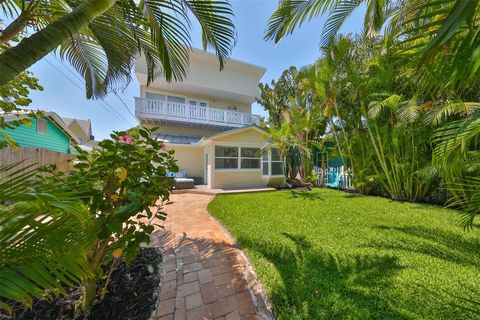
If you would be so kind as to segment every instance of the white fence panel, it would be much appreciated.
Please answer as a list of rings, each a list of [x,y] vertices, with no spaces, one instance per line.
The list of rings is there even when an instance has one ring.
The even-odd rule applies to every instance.
[[[346,190],[354,190],[351,174],[348,167],[346,170],[344,166],[338,167],[332,167],[322,168],[314,165],[314,171],[317,177],[316,186],[336,188]]]

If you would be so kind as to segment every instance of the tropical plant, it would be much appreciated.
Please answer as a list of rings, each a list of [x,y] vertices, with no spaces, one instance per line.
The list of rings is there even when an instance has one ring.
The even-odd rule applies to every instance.
[[[52,297],[65,292],[65,287],[81,283],[94,277],[86,256],[97,231],[93,218],[83,201],[85,196],[78,192],[65,191],[61,193],[55,186],[47,184],[37,185],[35,177],[39,172],[30,166],[22,168],[22,163],[0,167],[0,314],[2,309],[10,314],[12,310],[7,301],[19,301],[31,307],[33,297],[41,298]]]
[[[104,276],[106,264],[123,256],[128,263],[139,252],[141,244],[148,243],[155,226],[166,218],[161,209],[161,202],[168,198],[173,182],[166,177],[166,171],[178,171],[171,151],[164,151],[162,144],[152,137],[150,130],[138,129],[139,138],[133,138],[124,132],[112,134],[111,139],[99,143],[100,148],[89,153],[77,148],[78,155],[74,165],[75,170],[69,173],[59,173],[53,168],[42,168],[42,174],[37,176],[38,171],[25,169],[9,172],[14,166],[2,168],[0,175],[8,174],[0,179],[0,282],[0,297],[31,305],[32,297],[50,297],[64,292],[64,288],[77,284],[82,287],[83,293],[77,308],[78,313],[86,311],[107,292],[107,288],[98,288],[98,280]],[[2,302],[1,307],[8,309],[7,303]]]
[[[38,83],[38,79],[34,77],[31,72],[26,71],[21,73],[12,81],[5,85],[0,87],[0,149],[4,147],[17,147],[16,143],[10,135],[3,129],[8,128],[12,129],[20,125],[28,125],[32,122],[29,119],[43,115],[41,112],[29,111],[26,112],[21,109],[29,106],[33,102],[29,98],[29,94],[31,90],[43,91],[43,87]],[[4,115],[6,113],[13,113],[23,112],[28,116],[6,122]]]
[[[286,36],[292,33],[305,22],[324,14],[329,15],[322,31],[322,45],[326,46],[337,33],[354,10],[360,7],[365,7],[364,34],[370,36],[377,36],[382,29],[394,42],[400,58],[404,58],[406,62],[413,60],[420,68],[415,69],[415,73],[421,81],[421,85],[432,90],[464,89],[470,87],[474,83],[478,85],[478,75],[480,63],[480,57],[477,52],[480,45],[480,34],[479,30],[480,18],[479,0],[447,0],[436,1],[410,0],[312,0],[281,0],[276,11],[272,15],[268,23],[265,39],[273,40],[277,43]],[[445,81],[429,82],[430,77],[445,78]],[[463,70],[469,70],[466,74]]]
[[[133,138],[124,132],[119,132],[111,135],[111,140],[104,140],[98,144],[100,148],[88,153],[78,148],[78,155],[74,165],[76,170],[65,176],[56,174],[45,181],[49,184],[51,179],[62,190],[68,191],[79,190],[86,195],[85,203],[99,231],[89,247],[87,255],[88,265],[95,276],[82,282],[83,295],[78,310],[86,311],[105,294],[107,289],[97,288],[97,280],[105,274],[103,268],[110,260],[124,256],[127,262],[131,261],[139,251],[142,243],[149,243],[151,234],[154,230],[154,224],[165,219],[165,215],[157,204],[167,199],[173,185],[172,180],[166,177],[166,172],[178,170],[172,155],[174,151],[164,151],[161,143],[151,137],[151,131],[144,129],[139,129],[140,138]]]
[[[298,79],[296,79],[297,71],[296,67],[291,67],[283,71],[283,72],[277,81],[272,80],[270,84],[259,84],[260,93],[260,97],[255,99],[265,110],[269,112],[269,116],[268,121],[271,126],[278,127],[280,126],[283,120],[283,112],[288,109],[290,101],[288,97],[294,97],[299,92],[298,87]]]
[[[192,18],[200,25],[202,37],[202,45],[205,50],[209,47],[213,48],[218,56],[222,69],[225,58],[229,55],[235,41],[236,33],[231,19],[233,14],[230,6],[227,0],[214,1],[210,0],[144,0],[140,1],[128,0],[110,0],[106,1],[84,0],[57,0],[53,1],[39,0],[28,1],[18,0],[0,0],[0,8],[6,16],[14,20],[1,32],[0,43],[12,43],[22,30],[33,33],[22,38],[18,44],[7,49],[0,54],[0,87],[6,84],[50,52],[58,50],[60,57],[69,61],[72,65],[85,80],[87,98],[102,97],[111,89],[122,87],[130,80],[134,59],[138,56],[145,58],[149,83],[161,72],[168,80],[179,80],[185,77],[191,43],[190,27]]]
[[[303,179],[310,175],[313,169],[312,154],[313,149],[320,141],[320,135],[325,132],[326,125],[322,115],[321,104],[315,103],[316,96],[315,92],[310,91],[314,75],[310,74],[311,69],[307,67],[303,68],[299,71],[293,66],[282,73],[278,80],[270,82],[272,86],[260,84],[261,98],[256,100],[270,113],[268,130],[272,146],[279,149],[282,157],[286,160],[286,175],[292,179],[297,178]]]
[[[441,171],[445,179],[446,186],[452,197],[449,202],[450,206],[460,208],[464,214],[461,222],[465,229],[472,228],[475,217],[480,214],[480,205],[478,200],[480,195],[480,182],[478,178],[480,174],[480,149],[478,143],[478,137],[480,137],[480,104],[466,104],[457,102],[449,109],[449,113],[464,115],[460,119],[456,119],[436,129],[432,137],[435,147],[433,155],[433,162]]]

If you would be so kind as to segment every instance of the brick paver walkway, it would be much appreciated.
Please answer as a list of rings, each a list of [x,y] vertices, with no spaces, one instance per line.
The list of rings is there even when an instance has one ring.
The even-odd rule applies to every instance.
[[[158,309],[156,315],[157,319],[193,320],[208,319],[271,319],[270,315],[261,294],[261,288],[252,271],[248,261],[242,251],[235,247],[234,241],[218,223],[206,213],[205,208],[208,203],[215,196],[196,194],[172,194],[169,202],[164,209],[168,216],[164,224],[165,230],[158,231],[153,236],[151,245],[160,246],[164,252],[163,261],[163,276]]]

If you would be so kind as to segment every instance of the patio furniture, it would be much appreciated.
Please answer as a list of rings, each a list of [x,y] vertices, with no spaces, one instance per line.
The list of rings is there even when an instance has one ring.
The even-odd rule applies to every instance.
[[[326,187],[335,188],[339,188],[342,181],[342,175],[339,173],[335,172],[331,172],[328,176],[328,180],[326,184],[325,183]]]
[[[172,174],[174,173],[167,173],[167,176],[175,178],[174,179],[174,184],[173,188],[176,189],[190,189],[194,188],[195,183],[194,179],[188,177],[187,172],[188,171],[179,171],[179,172]]]

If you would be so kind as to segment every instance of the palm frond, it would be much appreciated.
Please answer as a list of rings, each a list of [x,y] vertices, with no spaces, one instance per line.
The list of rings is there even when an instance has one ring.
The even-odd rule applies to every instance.
[[[0,284],[0,298],[31,305],[33,297],[46,297],[56,295],[64,292],[64,286],[80,282],[92,276],[86,255],[96,231],[93,219],[81,200],[78,194],[58,192],[54,195],[46,190],[36,190],[32,187],[35,183],[34,176],[39,172],[30,168],[18,169],[18,165],[0,167],[1,178],[0,179]]]
[[[451,122],[435,130],[432,136],[432,141],[436,146],[433,153],[435,161],[448,161],[449,157],[457,153],[464,155],[469,149],[470,144],[480,135],[480,113],[478,111],[470,117],[454,121]]]
[[[461,216],[459,220],[460,224],[466,229],[472,229],[475,219],[480,213],[480,177],[470,177],[459,183],[453,183],[448,186],[449,191],[451,191],[453,195],[448,204],[448,206],[460,209]]]
[[[364,0],[344,0],[342,1],[338,1],[329,14],[326,22],[323,28],[322,33],[322,38],[321,42],[322,46],[327,46],[330,41],[338,32],[341,27],[345,21],[352,13]]]
[[[209,47],[212,47],[215,51],[219,59],[220,69],[223,69],[224,65],[224,60],[230,55],[236,40],[236,30],[232,20],[233,12],[228,1],[222,0],[211,1],[199,0],[185,0],[187,6],[196,18],[201,27],[202,33],[202,43],[204,51]]]
[[[162,75],[168,80],[180,81],[185,77],[188,67],[189,54],[192,48],[191,33],[192,22],[197,22],[201,27],[203,50],[213,48],[219,59],[220,69],[224,66],[225,60],[230,54],[236,40],[236,31],[232,21],[233,13],[228,0],[143,0],[139,1],[129,0],[119,0],[95,19],[86,27],[71,33],[70,37],[59,44],[61,57],[69,61],[85,80],[87,98],[101,98],[110,90],[122,89],[131,81],[131,70],[137,57],[141,55],[145,58],[147,67],[147,83],[151,83],[157,76]],[[56,1],[29,1],[29,16],[33,17],[31,21],[38,30],[46,29],[59,19],[66,17],[80,4],[76,1],[54,0]],[[26,1],[12,1],[0,2],[0,6],[13,20],[20,11],[21,5],[26,3]],[[53,36],[50,42],[56,42]]]
[[[379,119],[384,121],[388,119],[391,115],[396,113],[399,107],[401,100],[401,96],[393,94],[381,101],[374,101],[370,103],[369,107],[368,114],[371,119]]]
[[[480,103],[471,102],[455,101],[446,101],[446,102],[436,107],[431,109],[427,114],[425,118],[425,124],[430,124],[439,125],[450,119],[452,116],[456,116],[465,117],[473,114],[476,110],[480,109]]]
[[[276,43],[279,43],[282,38],[293,33],[294,30],[299,27],[305,22],[310,20],[332,9],[338,0],[280,0],[278,7],[269,19],[266,32],[264,36],[265,40],[272,40]]]

